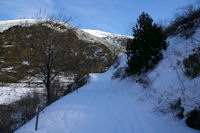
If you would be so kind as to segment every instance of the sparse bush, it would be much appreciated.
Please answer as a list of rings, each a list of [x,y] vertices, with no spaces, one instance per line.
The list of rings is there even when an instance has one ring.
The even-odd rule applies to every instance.
[[[178,119],[176,118],[180,119],[184,118],[184,109],[181,104],[181,98],[178,98],[178,99],[170,101],[171,102],[167,102],[165,101],[163,106],[158,106],[160,107],[155,108],[155,111],[157,111],[162,114],[171,113],[172,113],[175,119]]]
[[[84,75],[80,75],[75,78],[75,82],[73,84],[69,85],[67,90],[65,90],[64,95],[66,95],[76,90],[86,84],[87,84],[89,77],[89,75],[86,75],[82,76]]]
[[[113,63],[113,67],[116,68],[118,68],[120,64],[120,62],[121,61],[117,60]]]
[[[185,68],[185,74],[193,79],[194,78],[200,75],[200,50],[199,50],[193,54],[189,55],[189,57],[185,59],[184,59],[183,63]]]
[[[200,7],[194,7],[193,5],[189,5],[186,7],[182,8],[182,9],[181,13],[177,14],[176,15],[174,19],[169,26],[165,29],[165,33],[167,36],[179,34],[180,32],[181,36],[186,36],[184,37],[188,38],[194,34],[197,27],[199,26],[200,22]]]
[[[58,99],[63,96],[64,96],[64,94],[65,90],[63,84],[62,86],[60,82],[58,79],[54,80],[51,87],[52,87],[52,93],[51,91],[52,99],[51,98],[52,102],[56,101]]]
[[[151,81],[147,76],[144,75],[137,78],[139,79],[136,79],[136,82],[140,83],[144,88],[146,88],[150,85]]]
[[[16,102],[8,105],[0,105],[0,129],[1,133],[11,133],[16,129],[18,128],[25,123],[35,116],[35,111],[38,104],[40,104],[40,97],[35,92],[34,95],[30,96],[27,96]]]
[[[112,79],[121,78],[122,76],[122,75],[124,68],[121,67],[117,69],[114,73],[112,77]]]
[[[181,99],[179,98],[180,99],[173,101],[175,102],[170,103],[170,109],[175,116],[180,119],[184,118],[184,109],[181,105]]]

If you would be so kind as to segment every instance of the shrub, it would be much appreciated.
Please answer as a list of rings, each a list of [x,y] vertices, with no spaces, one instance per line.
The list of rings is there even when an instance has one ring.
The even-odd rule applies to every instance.
[[[195,129],[199,129],[200,131],[200,110],[198,110],[194,109],[194,110],[188,113],[188,118],[187,116],[186,122],[188,126],[194,128]]]
[[[184,109],[181,105],[181,99],[179,98],[180,99],[173,101],[175,102],[170,103],[170,108],[173,114],[180,119],[184,118],[184,114],[182,113],[184,113]]]
[[[152,80],[147,77],[147,76],[143,75],[139,77],[136,79],[136,82],[142,85],[144,87],[142,88],[146,88],[150,85],[151,81]]]
[[[65,89],[64,85],[62,85],[59,80],[60,79],[55,79],[52,84],[51,86],[52,88],[51,95],[52,95],[51,99],[52,97],[51,101],[53,102],[57,100],[61,97],[64,96]]]
[[[154,109],[156,110],[154,111],[157,111],[162,114],[171,113],[172,113],[175,119],[179,118],[180,119],[184,118],[184,110],[186,110],[182,107],[181,98],[179,98],[177,99],[168,101],[164,101],[164,103],[161,107],[160,105]]]
[[[8,105],[0,105],[0,129],[1,133],[11,133],[25,123],[35,116],[35,112],[37,105],[41,103],[39,96],[36,94],[32,95],[34,96],[27,96],[16,102]]]
[[[180,12],[182,13],[176,14],[176,15],[174,19],[169,26],[165,29],[165,33],[167,36],[179,34],[180,32],[181,36],[185,36],[187,38],[191,36],[195,33],[196,28],[199,26],[200,22],[200,7],[195,7],[191,5],[190,5],[186,7]]]
[[[122,79],[126,78],[128,76],[126,72],[124,67],[121,67],[117,68],[117,69],[114,73],[112,77],[112,79],[118,79],[116,78]]]
[[[64,95],[66,95],[74,91],[88,83],[89,75],[83,75],[85,76],[81,75],[79,75],[75,78],[75,82],[69,85],[67,90],[65,90]]]
[[[184,59],[183,63],[185,68],[185,74],[193,79],[194,78],[198,76],[199,76],[200,72],[200,50],[198,51],[193,54],[189,55],[189,57],[185,59]]]

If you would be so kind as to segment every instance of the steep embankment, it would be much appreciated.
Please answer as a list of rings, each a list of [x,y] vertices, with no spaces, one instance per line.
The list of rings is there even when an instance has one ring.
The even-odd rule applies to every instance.
[[[150,72],[144,77],[136,82],[132,78],[128,78],[121,80],[117,79],[113,79],[113,75],[118,69],[126,67],[126,56],[124,56],[119,59],[120,65],[116,68],[116,64],[106,72],[102,74],[90,74],[90,79],[88,84],[77,91],[60,99],[42,111],[39,120],[38,133],[53,133],[57,132],[62,133],[66,132],[79,133],[103,133],[101,132],[108,133],[155,133],[195,133],[200,132],[186,126],[185,122],[185,118],[181,120],[176,119],[176,110],[173,111],[173,105],[177,99],[181,98],[181,106],[185,108],[184,115],[189,111],[193,109],[195,105],[194,101],[198,99],[200,94],[199,85],[194,83],[199,83],[200,78],[190,79],[184,75],[182,62],[189,54],[193,53],[193,49],[200,46],[198,43],[193,42],[189,39],[182,38],[178,35],[173,37],[168,38],[169,43],[169,47],[164,53],[164,58],[155,69]],[[16,133],[20,133],[33,132],[35,124],[35,117],[16,132]],[[198,37],[200,33],[198,29],[193,37]],[[119,72],[123,74],[123,69]]]

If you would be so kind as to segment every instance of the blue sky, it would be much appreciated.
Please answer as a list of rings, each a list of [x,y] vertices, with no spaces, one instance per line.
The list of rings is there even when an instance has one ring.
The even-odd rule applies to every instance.
[[[152,18],[153,18],[155,22],[165,22],[171,20],[177,9],[179,8],[195,2],[200,0],[0,0],[0,20],[8,20],[26,18],[32,18],[33,14],[35,13],[40,9],[46,9],[47,12],[52,13],[56,13],[62,11],[68,16],[75,18],[70,23],[75,26],[79,26],[81,28],[93,29],[97,29],[109,32],[130,35],[131,33],[131,28],[136,22],[137,17],[141,14],[142,11],[149,13]]]

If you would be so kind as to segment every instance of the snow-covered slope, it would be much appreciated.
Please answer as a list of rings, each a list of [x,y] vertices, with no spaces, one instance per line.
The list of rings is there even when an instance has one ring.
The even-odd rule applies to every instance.
[[[92,35],[96,37],[101,38],[108,41],[109,43],[110,41],[112,45],[113,44],[117,45],[120,49],[124,50],[125,53],[125,49],[128,39],[132,39],[134,37],[130,36],[127,36],[118,34],[114,34],[98,30],[86,29],[82,29],[83,31]]]
[[[164,58],[153,71],[149,72],[145,78],[149,80],[149,84],[144,87],[142,84],[136,83],[132,78],[127,78],[122,80],[116,79],[112,79],[113,74],[117,69],[113,67],[105,73],[101,74],[90,74],[90,80],[88,84],[77,91],[66,96],[49,106],[40,113],[38,133],[57,133],[55,132],[64,133],[113,133],[196,133],[200,131],[186,127],[185,119],[180,120],[176,120],[172,114],[168,113],[162,116],[160,112],[170,112],[168,107],[170,102],[178,98],[182,98],[182,105],[185,109],[185,114],[192,109],[191,106],[195,106],[194,99],[198,98],[200,94],[199,85],[193,82],[199,83],[200,78],[196,78],[194,81],[184,76],[183,71],[182,64],[176,62],[180,62],[191,53],[195,47],[199,46],[199,44],[195,44],[189,40],[186,40],[178,36],[167,39],[170,43],[169,47],[164,53]],[[21,133],[34,132],[35,118],[16,131],[16,133]],[[120,58],[120,65],[118,68],[126,66],[126,57],[125,55]],[[198,37],[200,34],[199,29],[193,37]]]
[[[108,39],[107,39],[100,37],[94,35],[86,32],[85,31],[80,29],[77,29],[75,30],[79,38],[80,39],[88,42],[92,42],[98,44],[96,45],[100,44],[98,43],[103,44],[111,50],[114,55],[120,56],[125,53],[125,46],[121,45],[120,42],[114,42],[114,39],[116,38]],[[129,37],[125,38],[128,39],[128,38]]]
[[[137,84],[130,79],[122,80],[112,80],[112,76],[114,71],[112,67],[108,72],[101,74],[91,74],[91,76],[89,84],[81,88],[77,91],[71,94],[66,96],[49,106],[43,111],[40,114],[39,122],[38,133],[57,133],[55,132],[64,133],[104,133],[170,133],[191,133],[196,131],[187,127],[183,121],[175,121],[170,115],[160,116],[156,115],[152,110],[153,106],[149,101],[140,100],[137,98],[145,98],[140,96],[146,91],[138,84]],[[32,120],[15,132],[17,133],[23,133],[34,132],[35,118],[32,119]],[[125,56],[120,59],[124,62]]]
[[[88,33],[97,37],[104,38],[109,38],[107,39],[112,38],[133,38],[131,36],[127,36],[119,34],[113,34],[111,33],[98,30],[86,29],[81,29],[84,31]]]

